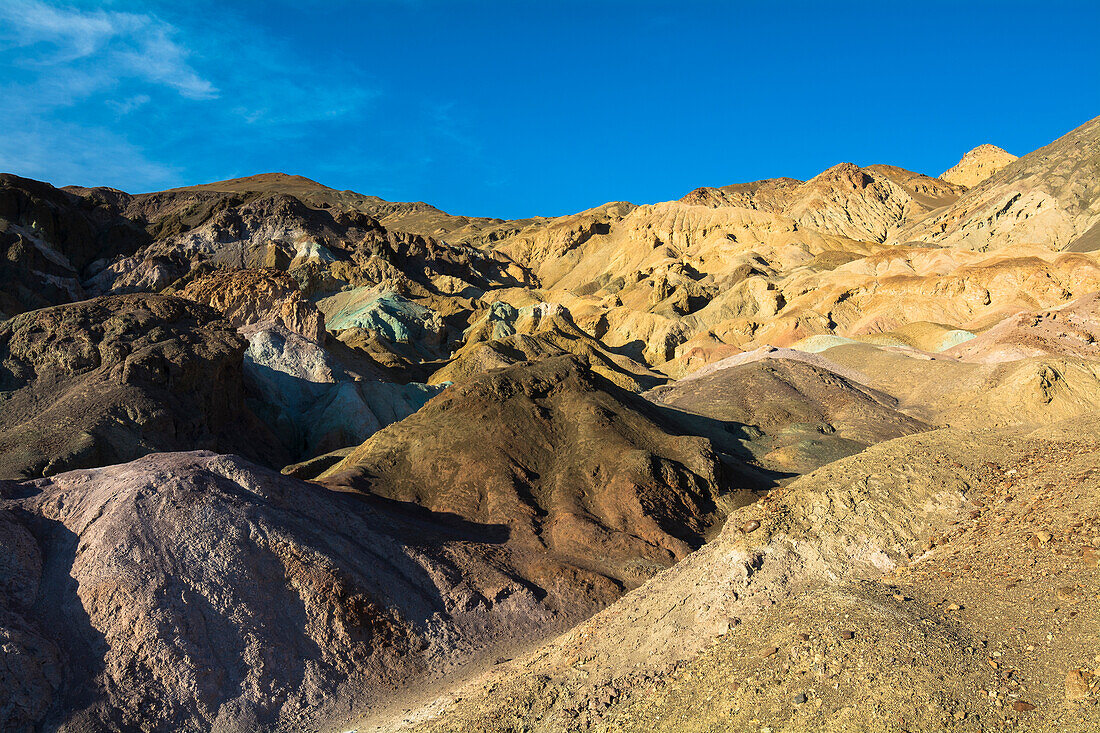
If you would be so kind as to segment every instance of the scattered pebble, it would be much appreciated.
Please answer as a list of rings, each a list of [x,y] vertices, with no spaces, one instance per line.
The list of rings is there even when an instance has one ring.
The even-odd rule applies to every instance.
[[[794,705],[799,705],[804,704],[807,700],[807,696],[803,693],[798,693],[793,699]]]
[[[754,531],[760,527],[760,522],[757,520],[750,520],[740,525],[740,531],[746,534],[750,533]]]
[[[1069,586],[1063,586],[1058,589],[1056,594],[1059,599],[1065,601],[1074,601],[1079,600],[1080,595],[1076,588]]]
[[[777,653],[778,649],[773,646],[765,647],[760,650],[760,656],[763,658],[771,657]]]
[[[1075,669],[1068,672],[1065,677],[1065,696],[1067,700],[1084,700],[1089,696],[1094,675],[1090,672],[1086,670]]]
[[[850,630],[843,630],[839,632],[839,636],[841,639],[848,640],[852,639],[855,633]]]
[[[1034,705],[1026,701],[1021,700],[1017,700],[1012,703],[1012,707],[1015,711],[1020,712],[1024,712],[1036,709]]]

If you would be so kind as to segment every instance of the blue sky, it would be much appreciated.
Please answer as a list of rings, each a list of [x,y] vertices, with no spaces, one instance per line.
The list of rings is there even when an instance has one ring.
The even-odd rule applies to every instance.
[[[988,141],[1023,155],[1100,113],[1100,2],[759,2],[585,2],[378,0],[371,2],[53,2],[49,0],[0,0],[0,170],[61,184],[107,185],[138,192],[272,171],[303,174],[328,185],[399,200],[425,200],[454,213],[507,217],[571,213],[611,200],[649,202],[677,198],[693,188],[780,176],[807,178],[838,162],[886,162],[937,175],[975,145]]]

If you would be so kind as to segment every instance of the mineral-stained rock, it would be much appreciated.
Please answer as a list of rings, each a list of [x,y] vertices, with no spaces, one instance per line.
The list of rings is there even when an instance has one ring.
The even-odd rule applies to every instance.
[[[253,409],[276,434],[294,459],[305,459],[339,448],[357,445],[381,428],[414,413],[443,388],[418,383],[398,384],[358,373],[346,366],[319,344],[278,325],[253,325],[240,330],[250,341],[243,361],[246,383],[259,397],[251,403]]]
[[[288,462],[280,444],[245,406],[241,364],[246,343],[212,308],[169,296],[130,295],[106,297],[24,313],[0,325],[0,373],[0,476],[11,478],[47,475],[72,468],[98,466],[129,460],[152,451],[206,447],[238,452],[279,465]]]
[[[314,342],[324,344],[325,324],[324,317],[315,306],[303,297],[297,281],[285,274],[274,270],[221,270],[189,281],[179,295],[211,306],[222,313],[231,324],[239,328],[248,325],[269,323],[281,326]]]
[[[1059,355],[1093,359],[1100,357],[1100,294],[1093,293],[1057,307],[1036,312],[1023,312],[1009,317],[977,336],[947,350],[945,354],[967,361],[990,363],[1012,361],[1029,357]]]

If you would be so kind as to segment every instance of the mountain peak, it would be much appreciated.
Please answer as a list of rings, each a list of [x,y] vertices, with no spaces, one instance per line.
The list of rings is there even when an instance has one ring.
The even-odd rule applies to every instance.
[[[995,145],[985,143],[974,148],[965,154],[955,166],[941,174],[939,178],[947,182],[972,188],[988,178],[1018,158]]]
[[[224,192],[272,192],[276,191],[291,193],[298,191],[333,190],[328,187],[304,176],[289,174],[281,172],[270,172],[250,176],[185,187],[171,190],[202,190]]]

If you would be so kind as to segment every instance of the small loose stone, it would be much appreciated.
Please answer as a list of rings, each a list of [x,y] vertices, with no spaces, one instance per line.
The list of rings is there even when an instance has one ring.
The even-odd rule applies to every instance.
[[[1012,703],[1012,707],[1015,711],[1020,712],[1024,712],[1036,709],[1034,705],[1026,701],[1021,700],[1017,700]]]
[[[841,639],[848,640],[852,639],[855,633],[850,630],[843,630],[839,632],[839,636]]]
[[[1067,673],[1065,677],[1065,696],[1067,700],[1084,700],[1089,696],[1090,690],[1090,683],[1093,677],[1092,673],[1086,670],[1075,669]]]
[[[794,704],[799,705],[804,704],[807,700],[807,696],[803,693],[798,693],[793,699]]]
[[[751,533],[760,527],[760,522],[757,520],[750,520],[740,525],[740,531],[745,534]]]

